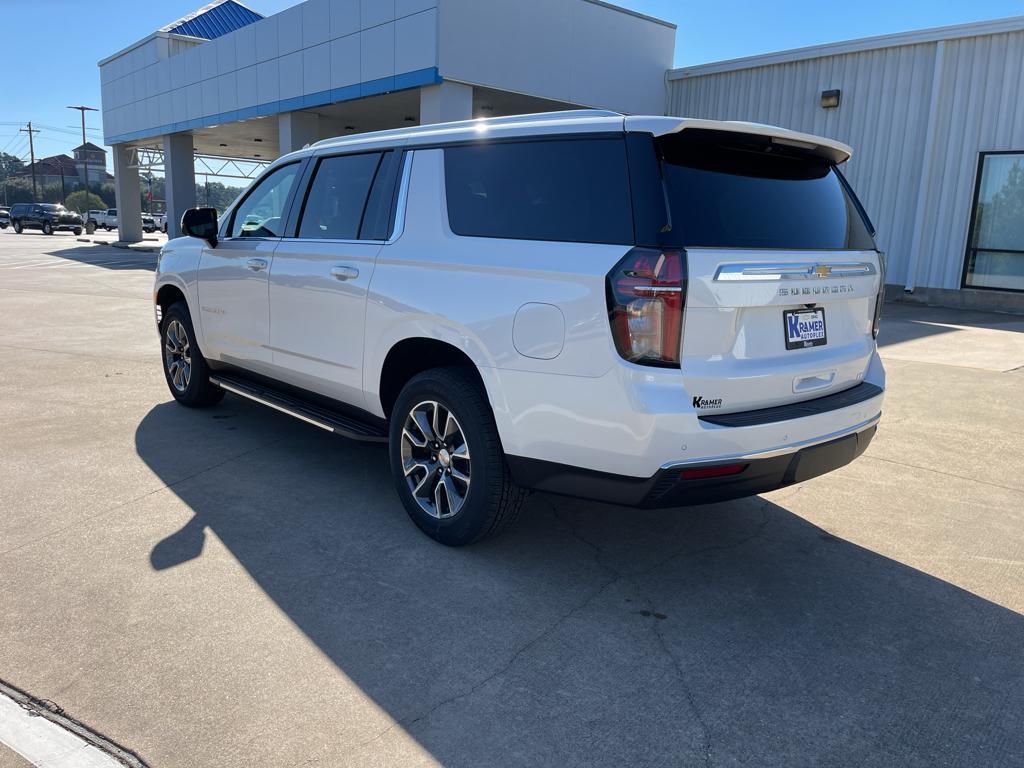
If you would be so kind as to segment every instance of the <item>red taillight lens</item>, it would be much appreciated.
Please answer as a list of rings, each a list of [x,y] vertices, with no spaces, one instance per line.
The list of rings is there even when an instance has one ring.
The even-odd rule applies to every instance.
[[[637,247],[632,249],[616,266],[608,276],[608,305],[611,328],[617,350],[622,357],[634,363],[674,367],[679,367],[683,311],[685,303],[685,264],[682,252]]]

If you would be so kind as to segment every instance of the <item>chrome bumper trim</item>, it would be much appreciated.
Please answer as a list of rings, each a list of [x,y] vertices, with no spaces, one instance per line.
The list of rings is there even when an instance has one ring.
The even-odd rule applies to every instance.
[[[828,434],[754,453],[738,453],[673,461],[662,465],[660,469],[664,470],[684,466],[721,463],[727,461],[741,461],[771,458],[790,453],[794,453],[802,449],[831,441],[867,430],[878,423],[881,417],[881,411],[873,417],[851,427]]]

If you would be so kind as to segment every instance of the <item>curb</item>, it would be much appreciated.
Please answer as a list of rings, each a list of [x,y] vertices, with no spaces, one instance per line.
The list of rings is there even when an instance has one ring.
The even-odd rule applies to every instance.
[[[148,768],[148,764],[137,754],[98,733],[70,715],[53,702],[39,699],[7,682],[0,679],[0,694],[5,696],[30,713],[43,718],[66,730],[128,768]]]

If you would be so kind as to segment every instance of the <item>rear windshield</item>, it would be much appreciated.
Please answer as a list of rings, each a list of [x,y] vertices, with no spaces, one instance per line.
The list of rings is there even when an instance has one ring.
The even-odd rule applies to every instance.
[[[800,149],[772,142],[769,138],[726,132],[690,129],[656,141],[661,154],[666,196],[671,214],[671,231],[663,234],[663,244],[679,246],[746,248],[754,249],[863,250],[875,248],[868,224],[834,166],[827,160],[809,155]]]
[[[632,244],[634,239],[631,202],[624,141],[619,138],[575,138],[503,142],[489,142],[444,148],[447,205],[451,230],[458,235],[481,237],[597,243]]]

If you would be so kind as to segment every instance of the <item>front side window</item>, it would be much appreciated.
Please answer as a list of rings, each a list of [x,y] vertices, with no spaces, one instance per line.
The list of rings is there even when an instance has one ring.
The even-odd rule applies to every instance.
[[[971,235],[969,239],[964,286],[1024,291],[1024,153],[982,155],[980,175],[972,218]]]
[[[634,235],[624,140],[620,138],[573,138],[545,140],[486,143],[449,147],[444,150],[447,206],[451,231],[463,236],[592,243],[632,244]]]
[[[252,191],[235,210],[231,232],[231,237],[239,238],[250,237],[282,237],[287,212],[286,207],[301,166],[297,162],[278,168],[262,179]]]
[[[304,238],[353,240],[359,238],[361,224],[370,188],[378,169],[381,153],[369,153],[324,158],[318,165],[302,214],[298,236]]]

